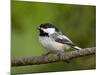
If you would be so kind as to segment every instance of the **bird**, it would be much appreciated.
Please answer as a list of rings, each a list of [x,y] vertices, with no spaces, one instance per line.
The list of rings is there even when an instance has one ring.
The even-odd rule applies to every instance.
[[[83,49],[77,46],[66,36],[60,31],[57,27],[50,23],[42,23],[44,24],[40,24],[39,28],[38,26],[39,34],[39,40],[43,47],[47,49],[49,51],[44,55],[47,55],[51,53],[58,53],[59,54],[65,52],[65,49],[70,49],[70,48],[80,51],[78,50],[82,50]]]

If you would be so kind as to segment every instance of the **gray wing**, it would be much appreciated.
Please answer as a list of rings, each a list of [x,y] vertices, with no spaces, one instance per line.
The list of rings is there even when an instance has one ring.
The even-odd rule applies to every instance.
[[[55,33],[50,35],[50,37],[56,41],[57,42],[65,44],[72,46],[74,46],[73,42],[68,38],[60,32],[61,33]]]

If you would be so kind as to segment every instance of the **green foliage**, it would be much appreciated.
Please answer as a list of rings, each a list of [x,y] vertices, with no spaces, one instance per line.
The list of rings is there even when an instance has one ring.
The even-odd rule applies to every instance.
[[[42,23],[46,23],[48,22],[53,24],[57,27],[66,35],[77,45],[82,48],[91,47],[95,46],[95,26],[96,26],[95,22],[96,16],[95,18],[96,11],[95,13],[96,7],[94,6],[79,5],[63,4],[48,3],[32,2],[26,2],[16,1],[12,1],[11,19],[12,25],[11,24],[12,29],[11,34],[12,32],[11,38],[12,36],[11,43],[12,41],[11,52],[11,57],[14,58],[29,57],[34,56],[38,56],[47,52],[47,50],[42,47],[39,42],[38,37],[39,31],[38,33],[37,27]],[[27,66],[19,67],[13,67],[11,70],[13,71],[10,73],[14,74],[23,73],[43,72],[58,71],[80,70],[85,69],[94,69],[95,67],[95,55],[91,55],[93,56],[90,56],[79,58],[73,60],[69,63],[61,62],[52,63],[48,64],[36,65]]]

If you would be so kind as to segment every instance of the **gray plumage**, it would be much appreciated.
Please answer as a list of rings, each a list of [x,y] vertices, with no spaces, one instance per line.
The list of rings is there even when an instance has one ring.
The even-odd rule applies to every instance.
[[[62,34],[63,33],[56,28],[56,27],[49,24],[43,24],[41,25],[39,31],[40,29],[40,34],[39,39],[41,43],[43,46],[43,47],[47,48],[49,52],[64,52],[64,48],[65,49],[73,48],[77,50],[81,50],[82,49],[76,46],[75,45],[69,38]]]

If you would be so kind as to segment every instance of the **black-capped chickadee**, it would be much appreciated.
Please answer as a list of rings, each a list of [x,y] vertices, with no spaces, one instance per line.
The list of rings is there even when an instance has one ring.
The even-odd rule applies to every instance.
[[[49,23],[43,23],[45,24],[41,24],[39,28],[38,28],[40,32],[39,37],[40,42],[43,46],[44,47],[48,49],[48,53],[46,54],[49,54],[51,52],[58,52],[59,53],[64,52],[64,49],[67,49],[72,48],[76,50],[81,50],[81,48],[75,45],[69,38],[64,35],[63,34],[60,30],[53,25]]]

